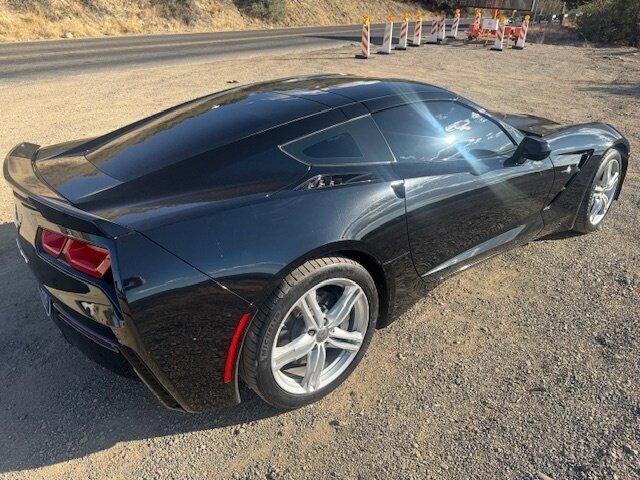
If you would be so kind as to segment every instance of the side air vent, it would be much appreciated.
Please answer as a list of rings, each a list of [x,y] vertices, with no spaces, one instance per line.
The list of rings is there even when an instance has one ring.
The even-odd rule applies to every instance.
[[[590,150],[590,151],[583,153],[578,164],[578,168],[581,169],[589,158],[590,158],[593,153],[593,150]]]
[[[327,188],[350,184],[368,183],[374,181],[375,177],[371,174],[367,173],[367,174],[358,173],[356,174],[318,175],[306,180],[295,189],[299,190],[307,190]]]

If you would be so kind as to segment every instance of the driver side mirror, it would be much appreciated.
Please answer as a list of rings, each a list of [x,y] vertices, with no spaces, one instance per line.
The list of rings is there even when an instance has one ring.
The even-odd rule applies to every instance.
[[[545,159],[551,154],[551,148],[548,142],[540,138],[530,136],[526,136],[521,142],[516,151],[516,163],[523,163],[527,159],[534,161],[540,161]]]

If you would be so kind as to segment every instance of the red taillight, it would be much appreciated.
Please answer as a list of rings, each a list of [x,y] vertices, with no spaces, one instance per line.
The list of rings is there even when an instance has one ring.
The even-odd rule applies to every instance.
[[[251,316],[251,313],[245,313],[239,320],[229,345],[225,362],[223,377],[224,383],[230,383],[233,377],[235,362],[242,337],[242,335]]]
[[[74,239],[69,239],[65,249],[66,262],[73,268],[96,278],[102,278],[111,266],[109,252],[104,248]]]
[[[109,252],[106,248],[101,247],[54,232],[43,229],[41,233],[41,243],[43,250],[55,258],[59,258],[64,261],[71,267],[76,270],[96,278],[102,278],[110,268],[111,264]]]
[[[61,234],[57,233],[47,230],[43,230],[41,236],[41,244],[43,249],[48,253],[55,258],[58,258],[62,252],[62,251],[67,240],[67,237]]]

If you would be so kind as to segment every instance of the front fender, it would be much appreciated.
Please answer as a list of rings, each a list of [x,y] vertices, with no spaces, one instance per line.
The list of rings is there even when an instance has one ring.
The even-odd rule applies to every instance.
[[[622,176],[618,195],[626,175],[630,150],[629,141],[614,128],[609,125],[600,123],[590,123],[571,126],[564,128],[544,137],[549,143],[552,149],[551,159],[554,166],[555,177],[548,204],[543,211],[545,226],[542,235],[573,228],[578,210],[586,194],[603,155],[611,148],[616,148],[620,150],[623,157]]]
[[[581,151],[591,151],[596,155],[601,155],[610,148],[616,146],[621,146],[628,155],[629,151],[629,142],[623,135],[610,125],[602,123],[587,123],[569,126],[556,130],[552,133],[543,137],[550,143],[554,154],[558,155]]]

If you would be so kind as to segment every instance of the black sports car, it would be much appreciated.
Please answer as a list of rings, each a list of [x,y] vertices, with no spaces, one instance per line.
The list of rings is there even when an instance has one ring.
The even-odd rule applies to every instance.
[[[621,189],[630,156],[628,141],[610,125],[594,123],[566,127],[541,118],[492,113],[449,91],[422,83],[324,74],[264,83],[231,89],[190,101],[101,137],[46,147],[25,143],[15,146],[4,162],[4,175],[15,193],[18,247],[39,281],[45,309],[70,341],[109,368],[141,378],[166,406],[193,412],[239,402],[239,377],[270,404],[291,409],[317,400],[341,384],[361,360],[376,328],[384,327],[434,283],[511,247],[560,230],[590,232],[598,228]]]

